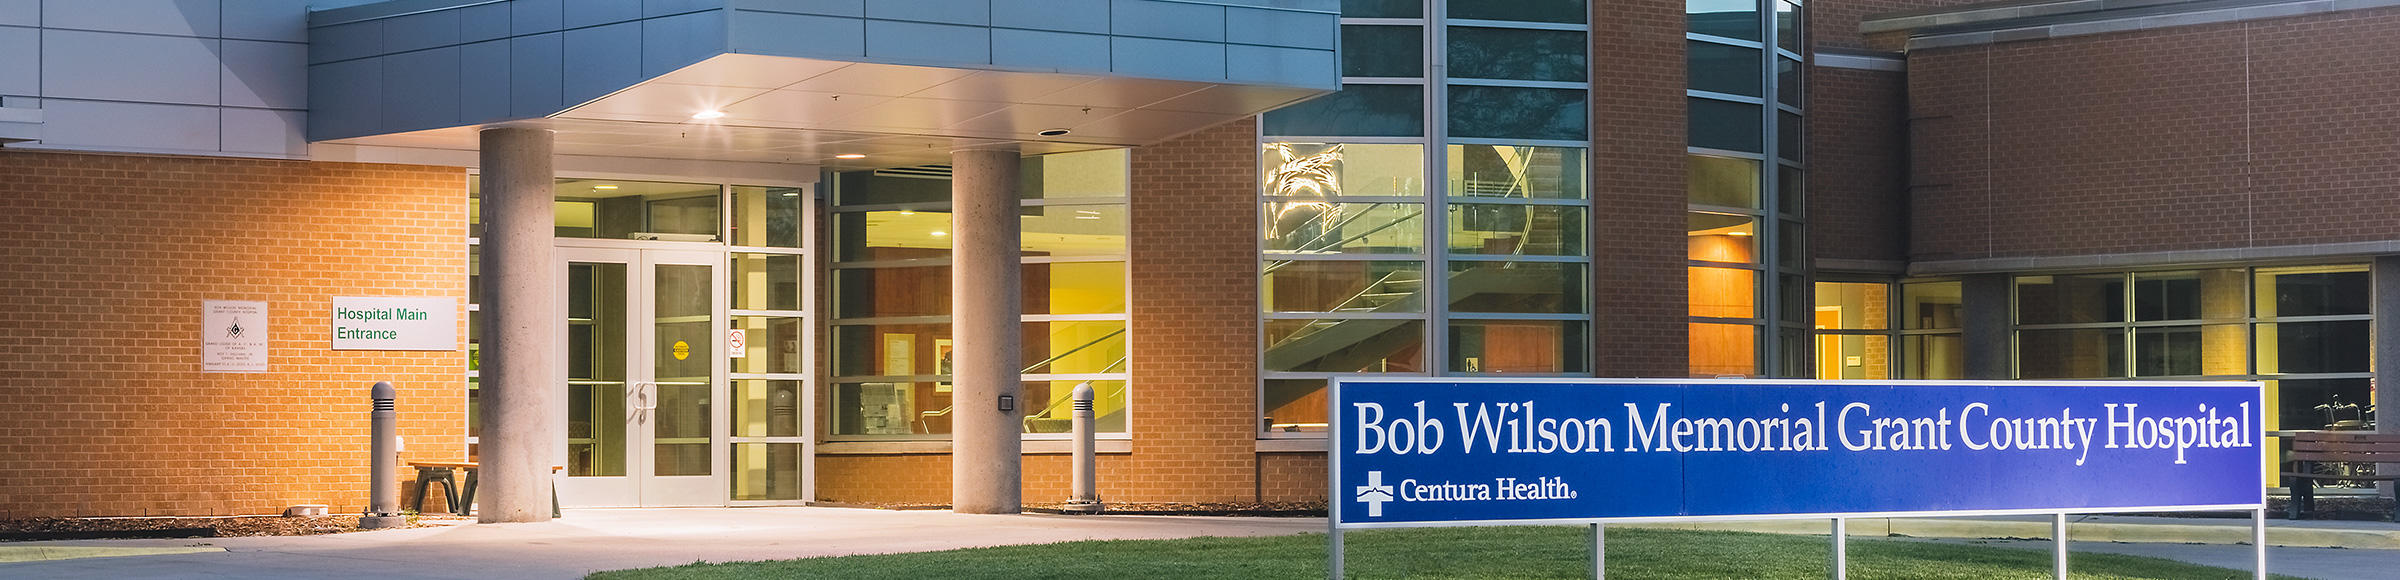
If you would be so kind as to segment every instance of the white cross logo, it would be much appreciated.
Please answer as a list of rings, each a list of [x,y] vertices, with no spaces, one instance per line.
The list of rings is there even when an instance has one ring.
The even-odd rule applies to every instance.
[[[1356,487],[1356,501],[1368,504],[1368,517],[1381,517],[1383,504],[1395,500],[1394,489],[1390,486],[1381,484],[1381,471],[1369,471],[1366,484]]]

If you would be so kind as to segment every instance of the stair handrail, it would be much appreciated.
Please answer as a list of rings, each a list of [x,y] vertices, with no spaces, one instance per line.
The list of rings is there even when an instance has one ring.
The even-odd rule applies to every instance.
[[[1021,370],[1020,374],[1030,373],[1034,370],[1050,364],[1112,338],[1125,333],[1128,329],[1120,328],[1107,334],[1045,359]],[[955,408],[954,404],[935,411],[921,411],[919,421],[920,430],[930,433],[930,428],[927,422],[930,418],[945,416],[953,412]],[[1125,361],[1129,355],[1104,368],[1101,372],[1106,372]]]

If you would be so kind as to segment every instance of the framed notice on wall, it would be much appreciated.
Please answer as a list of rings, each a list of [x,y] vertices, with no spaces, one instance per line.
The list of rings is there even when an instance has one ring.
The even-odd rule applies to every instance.
[[[211,301],[203,301],[203,318],[201,334],[203,372],[268,372],[269,340],[268,303],[261,301]]]

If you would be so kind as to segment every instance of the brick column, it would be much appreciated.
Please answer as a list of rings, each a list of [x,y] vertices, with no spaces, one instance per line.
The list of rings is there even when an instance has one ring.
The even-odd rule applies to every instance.
[[[1685,214],[1688,207],[1686,188],[1685,6],[1681,1],[1633,0],[1594,3],[1593,31],[1592,125],[1593,281],[1595,372],[1600,377],[1683,377],[1688,375],[1688,323]]]
[[[1130,270],[1132,453],[1123,464],[1128,482],[1102,481],[1105,486],[1129,488],[1129,495],[1110,500],[1253,501],[1257,496],[1258,371],[1260,342],[1258,299],[1257,155],[1255,119],[1233,122],[1132,152]]]

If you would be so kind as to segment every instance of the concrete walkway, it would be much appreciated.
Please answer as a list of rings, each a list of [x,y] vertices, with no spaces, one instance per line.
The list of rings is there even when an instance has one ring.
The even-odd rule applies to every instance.
[[[149,540],[94,540],[0,544],[13,547],[105,546],[127,548],[166,547],[220,547],[219,552],[0,563],[0,578],[202,578],[313,579],[348,577],[565,579],[597,571],[710,562],[767,560],[836,555],[932,551],[971,547],[1097,539],[1158,539],[1209,536],[1281,535],[1324,530],[1323,519],[1132,516],[957,515],[944,511],[900,511],[830,508],[736,508],[724,509],[570,510],[560,520],[539,524],[467,525],[311,536]]]
[[[1099,539],[1160,539],[1205,536],[1259,536],[1322,532],[1324,519],[1131,516],[957,515],[945,511],[795,508],[568,510],[565,518],[542,524],[467,525],[313,536],[151,540],[100,540],[0,543],[0,550],[57,555],[129,554],[124,556],[0,563],[0,578],[321,578],[366,575],[381,578],[577,578],[589,572],[680,564],[943,550],[970,547]],[[2240,569],[2248,568],[2248,519],[2079,516],[2069,529],[2077,552],[2123,552]],[[2283,546],[2270,551],[2270,570],[2309,578],[2387,578],[2400,567],[2400,549],[2360,549],[2400,545],[2400,523],[2270,520],[2270,544]],[[1853,519],[1850,530],[1860,539],[1896,536],[2046,550],[2049,531],[2047,518]],[[1731,524],[1627,525],[1824,534],[1827,524],[1822,519]]]

